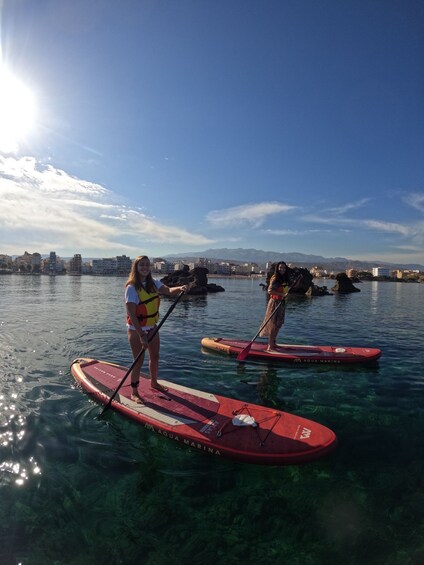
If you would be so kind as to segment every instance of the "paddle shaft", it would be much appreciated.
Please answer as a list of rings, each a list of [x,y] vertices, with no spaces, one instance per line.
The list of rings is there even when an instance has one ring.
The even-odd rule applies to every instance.
[[[111,404],[116,395],[135,366],[145,351],[144,346],[136,357],[128,370],[117,387],[107,403],[104,407],[99,416],[100,418]],[[182,290],[178,295],[176,299],[166,313],[159,324],[155,328],[151,334],[148,339],[148,343],[150,343],[158,332],[177,304],[181,297],[185,293]]]
[[[283,298],[274,310],[268,317],[262,325],[257,333],[254,337],[244,349],[238,354],[237,359],[239,361],[243,361],[248,355],[250,350],[253,343],[256,339],[272,318],[283,304],[284,300]],[[293,287],[297,284],[301,277],[300,275],[289,287],[285,296],[287,296]]]

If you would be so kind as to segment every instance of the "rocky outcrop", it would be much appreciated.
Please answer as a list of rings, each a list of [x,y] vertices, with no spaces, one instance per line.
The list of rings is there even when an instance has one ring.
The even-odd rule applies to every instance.
[[[210,293],[222,292],[226,290],[222,287],[213,283],[208,283],[207,275],[209,272],[207,268],[201,267],[196,267],[190,271],[188,266],[184,265],[183,269],[175,271],[162,278],[161,281],[169,287],[173,287],[191,284],[191,287],[187,294],[192,295],[203,295]]]
[[[334,294],[329,292],[328,291],[327,286],[323,286],[321,287],[317,285],[313,284],[312,284],[306,292],[306,296],[310,297],[315,296],[328,296],[328,295],[332,296]]]
[[[331,290],[335,292],[344,293],[360,292],[360,289],[356,288],[353,284],[351,280],[346,274],[342,272],[336,275],[336,282],[335,286],[333,286]]]

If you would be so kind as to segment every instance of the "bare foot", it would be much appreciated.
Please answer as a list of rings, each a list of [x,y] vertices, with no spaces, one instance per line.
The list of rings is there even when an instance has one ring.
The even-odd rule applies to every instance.
[[[131,395],[131,400],[138,404],[144,404],[144,400],[143,399],[138,392],[139,391],[133,391],[133,392]]]
[[[157,382],[154,386],[152,383],[151,388],[157,390],[161,392],[167,392],[168,390],[167,388],[163,386],[158,383]]]

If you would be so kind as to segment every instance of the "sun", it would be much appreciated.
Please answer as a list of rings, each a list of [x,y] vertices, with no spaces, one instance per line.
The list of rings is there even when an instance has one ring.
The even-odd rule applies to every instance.
[[[35,98],[31,91],[16,77],[6,69],[0,66],[0,151],[7,153],[11,153],[17,151],[21,142],[25,140],[33,128],[35,124],[36,109]]]

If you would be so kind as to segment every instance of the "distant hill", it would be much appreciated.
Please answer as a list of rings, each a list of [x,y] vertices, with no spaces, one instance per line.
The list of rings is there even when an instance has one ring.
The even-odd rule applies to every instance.
[[[236,249],[221,248],[219,249],[208,249],[204,251],[180,253],[164,256],[165,259],[186,260],[201,257],[212,260],[221,261],[227,261],[235,263],[248,263],[252,262],[257,264],[262,268],[269,262],[277,262],[282,260],[288,263],[294,263],[299,266],[311,267],[316,266],[333,270],[344,270],[348,268],[361,269],[370,269],[377,266],[390,268],[415,269],[424,270],[424,266],[417,264],[397,264],[378,261],[372,261],[374,262],[353,260],[341,257],[327,258],[319,255],[305,254],[297,252],[283,253],[253,249],[234,248]]]

